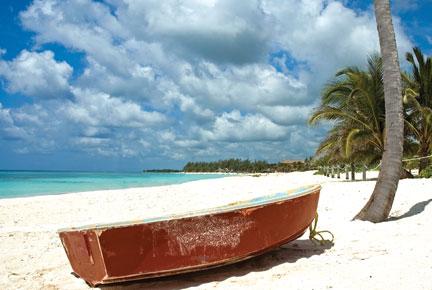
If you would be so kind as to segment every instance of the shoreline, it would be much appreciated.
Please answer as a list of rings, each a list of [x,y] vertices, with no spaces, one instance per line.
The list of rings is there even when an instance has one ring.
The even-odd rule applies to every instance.
[[[162,184],[157,184],[138,186],[120,188],[102,189],[93,190],[77,191],[54,193],[39,194],[24,196],[10,196],[0,197],[0,201],[4,200],[13,199],[24,199],[42,197],[56,196],[72,194],[89,194],[97,192],[114,191],[137,190],[145,188],[154,188],[168,186],[178,185],[193,182],[204,180],[211,180],[214,178],[204,178],[206,179],[189,180],[176,183]],[[275,176],[292,173],[293,172],[286,173],[282,172],[272,173],[227,173],[199,172],[180,172],[176,173],[167,173],[170,174],[175,174],[198,175],[227,175],[224,178],[228,177],[243,176],[261,177],[262,176],[275,175]]]
[[[46,199],[54,198],[62,196],[69,196],[67,195],[76,196],[96,194],[113,193],[118,193],[126,191],[128,192],[130,191],[137,192],[143,189],[161,188],[179,185],[190,183],[198,182],[204,180],[214,180],[209,178],[207,179],[202,179],[169,184],[161,185],[154,185],[135,187],[117,188],[109,189],[89,190],[85,191],[67,192],[61,193],[45,194],[28,196],[6,197],[0,197],[0,207],[3,200],[26,200],[34,198],[35,199],[43,199],[48,198]]]
[[[7,199],[24,198],[28,198],[42,196],[62,195],[67,194],[77,193],[105,191],[116,190],[124,190],[142,188],[164,186],[181,184],[194,181],[210,179],[217,178],[222,178],[221,174],[215,173],[197,173],[196,175],[201,175],[205,176],[210,175],[214,175],[214,177],[202,177],[201,179],[181,180],[168,180],[163,182],[157,181],[153,181],[153,183],[142,184],[138,186],[135,184],[131,184],[131,186],[127,186],[123,187],[114,185],[112,188],[104,188],[96,189],[92,188],[87,190],[88,189],[72,189],[58,192],[36,193],[18,193],[18,195],[14,196],[11,194],[7,194],[3,196],[0,193],[0,200]],[[182,173],[162,173],[165,175],[167,174],[175,176],[176,174],[180,174],[184,176],[190,175],[187,173]],[[33,171],[38,172],[63,173],[63,171]],[[75,173],[91,173],[89,172],[77,172]],[[149,174],[161,174],[159,173],[146,173]],[[105,172],[94,172],[97,173],[107,173]],[[233,175],[224,174],[228,176],[232,176]],[[21,171],[24,172],[31,172],[29,171]],[[11,172],[10,170],[5,172]],[[25,180],[21,182],[25,183]],[[19,171],[13,171],[16,172],[21,172]]]
[[[207,271],[160,279],[138,281],[127,285],[127,289],[181,289],[185,288],[204,289],[212,288],[223,289],[227,288],[278,289],[289,284],[292,289],[356,288],[361,289],[432,289],[432,268],[430,261],[432,254],[432,245],[428,242],[430,238],[430,217],[432,213],[432,179],[411,179],[401,180],[389,221],[378,224],[351,220],[366,202],[372,192],[376,181],[365,181],[347,182],[343,179],[329,178],[309,172],[268,174],[257,178],[250,176],[231,176],[227,178],[207,179],[172,185],[128,189],[95,191],[0,200],[0,256],[4,262],[0,263],[0,289],[90,289],[83,281],[70,274],[71,269],[56,231],[60,228],[101,222],[106,223],[181,213],[223,205],[236,201],[248,199],[310,183],[320,183],[322,187],[318,211],[319,215],[318,230],[331,230],[335,235],[335,244],[330,247],[317,246],[308,240],[308,233],[282,248],[244,262]],[[388,279],[389,275],[397,274],[398,279]],[[367,175],[373,179],[373,172]]]

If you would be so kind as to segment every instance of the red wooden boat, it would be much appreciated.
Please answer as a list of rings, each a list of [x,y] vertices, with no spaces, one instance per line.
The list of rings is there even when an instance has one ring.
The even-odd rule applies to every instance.
[[[203,211],[191,212],[183,215],[159,217],[140,221],[100,225],[59,230],[59,235],[74,273],[93,286],[102,284],[171,275],[224,265],[250,258],[298,238],[304,233],[315,217],[321,186],[313,185],[294,190],[253,199]]]

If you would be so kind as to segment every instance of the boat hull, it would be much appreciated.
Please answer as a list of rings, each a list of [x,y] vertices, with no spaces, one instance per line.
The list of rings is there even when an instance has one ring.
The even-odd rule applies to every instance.
[[[94,285],[171,275],[230,264],[258,255],[300,237],[314,219],[318,204],[320,187],[319,186],[298,197],[281,199],[271,202],[255,204],[251,203],[246,206],[236,206],[223,210],[189,216],[166,218],[161,220],[115,225],[108,225],[82,229],[70,229],[58,232],[74,272],[90,284]]]

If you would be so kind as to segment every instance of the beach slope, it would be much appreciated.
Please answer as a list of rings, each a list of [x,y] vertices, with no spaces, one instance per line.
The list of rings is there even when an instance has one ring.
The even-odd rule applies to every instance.
[[[318,211],[320,215],[318,228],[330,230],[336,235],[335,245],[331,246],[319,246],[312,243],[305,236],[276,250],[253,259],[232,265],[202,272],[113,286],[104,287],[104,289],[176,289],[191,288],[195,289],[224,288],[282,289],[288,287],[293,289],[432,289],[432,229],[430,222],[432,215],[432,180],[424,179],[401,180],[389,222],[377,224],[350,220],[368,199],[373,189],[374,181],[347,182],[315,175],[311,172],[296,172],[285,174],[272,174],[258,177],[248,176],[232,176],[220,179],[204,180],[169,186],[88,192],[59,195],[9,199],[0,200],[0,289],[89,289],[84,281],[71,275],[71,269],[56,232],[58,228],[96,223],[104,223],[145,218],[207,208],[276,192],[311,183],[321,183],[323,187]]]

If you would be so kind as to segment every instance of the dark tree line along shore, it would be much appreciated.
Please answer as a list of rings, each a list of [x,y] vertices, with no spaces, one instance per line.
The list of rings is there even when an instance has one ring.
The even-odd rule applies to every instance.
[[[269,163],[265,161],[256,160],[254,161],[238,159],[234,159],[222,160],[211,162],[189,162],[184,166],[183,171],[186,172],[221,172],[252,173],[261,173],[282,172],[303,171],[315,169],[311,162],[311,158],[308,158],[303,161],[298,161],[286,163],[278,162],[280,163]]]
[[[181,172],[181,170],[169,169],[149,169],[147,170],[143,170],[144,173],[176,173]]]

